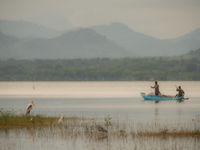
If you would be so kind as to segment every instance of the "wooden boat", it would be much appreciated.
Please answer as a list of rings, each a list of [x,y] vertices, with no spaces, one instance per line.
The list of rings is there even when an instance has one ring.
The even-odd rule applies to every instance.
[[[173,100],[181,101],[185,98],[181,97],[171,96],[167,96],[161,95],[163,96],[151,95],[146,95],[145,93],[141,93],[141,96],[145,99],[143,100],[149,101],[153,101],[158,102],[160,101]]]

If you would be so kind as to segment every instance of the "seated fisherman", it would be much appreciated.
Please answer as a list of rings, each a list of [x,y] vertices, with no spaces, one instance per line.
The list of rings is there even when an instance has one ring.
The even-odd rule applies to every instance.
[[[184,97],[184,93],[185,94],[182,88],[181,87],[180,85],[176,90],[177,92],[178,90],[178,94],[175,96],[180,97]]]

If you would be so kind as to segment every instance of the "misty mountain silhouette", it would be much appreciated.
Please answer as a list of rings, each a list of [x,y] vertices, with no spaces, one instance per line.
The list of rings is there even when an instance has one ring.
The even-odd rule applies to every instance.
[[[109,57],[114,58],[130,56],[131,53],[109,40],[104,36],[98,34],[94,31],[90,29],[78,29],[80,30],[71,31],[64,34],[58,37],[50,39],[43,39],[39,38],[35,39],[24,39],[20,40],[17,42],[13,42],[13,44],[9,43],[9,47],[7,48],[12,50],[12,56],[10,53],[5,55],[6,54],[1,51],[2,54],[0,56],[2,58],[11,58],[11,57],[19,59],[28,58],[26,59],[33,58],[42,58],[46,59],[63,58],[84,58]],[[1,34],[0,35],[0,39],[8,40],[12,37]]]
[[[179,55],[189,51],[193,49],[194,50],[200,47],[200,29],[198,29],[192,32],[174,39],[168,40],[162,40],[136,32],[132,30],[127,26],[123,24],[119,23],[113,23],[109,25],[104,25],[96,26],[92,27],[96,32],[105,36],[116,43],[130,51],[133,52],[139,56],[166,56]]]
[[[131,29],[127,26],[123,24],[119,23],[113,23],[109,25],[103,25],[95,26],[88,28],[75,29],[61,34],[61,31],[58,31],[24,21],[4,21],[0,20],[0,59],[15,58],[19,59],[30,58],[43,58],[47,59],[62,58],[90,58],[105,57],[118,58],[122,57],[151,56],[166,56],[181,55],[190,51],[200,48],[200,29],[195,30],[189,33],[174,39],[161,40],[135,31]]]

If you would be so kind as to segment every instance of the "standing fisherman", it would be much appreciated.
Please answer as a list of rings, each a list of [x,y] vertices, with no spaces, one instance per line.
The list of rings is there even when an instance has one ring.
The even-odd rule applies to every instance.
[[[157,81],[155,81],[155,85],[150,87],[155,89],[155,95],[158,95],[156,96],[161,95],[160,91],[159,90],[159,86]]]
[[[33,106],[35,106],[34,102],[32,100],[31,103],[30,102],[26,108],[26,115],[30,115],[30,111],[31,111]]]

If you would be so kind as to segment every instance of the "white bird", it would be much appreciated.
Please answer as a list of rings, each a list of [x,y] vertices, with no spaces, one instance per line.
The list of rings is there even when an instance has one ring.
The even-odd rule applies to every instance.
[[[64,120],[63,114],[62,113],[58,121],[59,124],[62,124]]]

